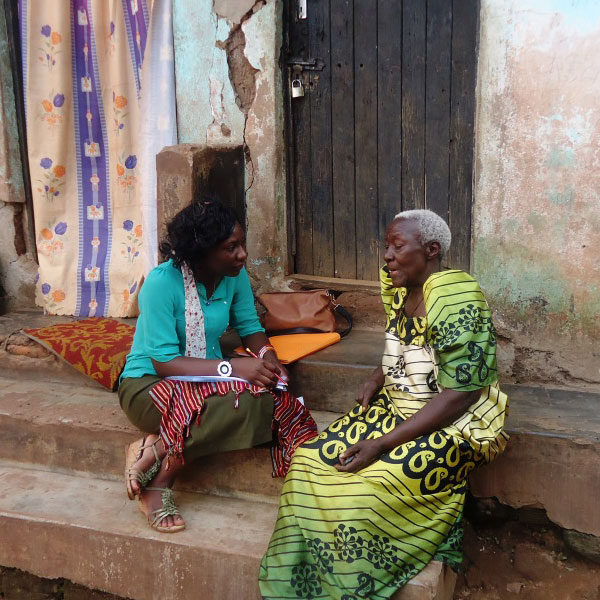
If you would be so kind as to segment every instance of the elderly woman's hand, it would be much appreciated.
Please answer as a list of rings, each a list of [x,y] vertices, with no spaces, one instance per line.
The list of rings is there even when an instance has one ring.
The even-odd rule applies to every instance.
[[[379,438],[375,439],[370,439],[362,440],[352,446],[338,456],[340,464],[334,465],[337,470],[341,472],[356,472],[368,466],[377,460],[385,450]]]
[[[356,397],[356,402],[361,404],[363,412],[367,409],[369,403],[373,397],[382,387],[384,383],[384,377],[382,369],[379,365],[374,370],[366,381],[365,381],[359,386]]]

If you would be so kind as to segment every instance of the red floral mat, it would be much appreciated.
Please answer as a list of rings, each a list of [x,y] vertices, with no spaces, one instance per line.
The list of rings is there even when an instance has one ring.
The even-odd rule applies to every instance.
[[[90,318],[81,320],[34,329],[24,329],[23,333],[61,358],[78,370],[111,391],[115,390],[128,353],[132,344],[135,327],[109,318]]]

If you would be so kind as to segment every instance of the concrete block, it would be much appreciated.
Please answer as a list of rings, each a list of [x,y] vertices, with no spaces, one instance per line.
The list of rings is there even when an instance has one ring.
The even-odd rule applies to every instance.
[[[150,530],[135,503],[127,501],[121,483],[49,472],[13,468],[0,462],[0,563],[46,578],[64,578],[86,587],[137,600],[205,598],[211,600],[260,600],[257,580],[260,560],[267,547],[275,522],[277,507],[271,504],[181,493],[176,494],[176,500],[187,523],[186,530],[170,536]],[[451,580],[445,578],[446,571],[440,563],[434,563],[407,584],[394,600],[450,600],[451,596],[436,590],[447,590]]]
[[[440,562],[434,561],[427,565],[425,569],[406,586],[391,597],[391,600],[452,600],[457,577],[456,573],[449,567]]]
[[[158,242],[164,237],[166,225],[176,213],[193,202],[199,194],[208,192],[218,194],[222,200],[233,208],[241,222],[245,224],[244,186],[245,178],[245,164],[243,148],[239,146],[212,146],[189,144],[181,144],[164,148],[157,156],[157,216]]]
[[[63,471],[83,473],[104,478],[122,481],[124,464],[124,450],[126,445],[141,437],[141,432],[131,425],[119,407],[117,395],[100,388],[82,388],[61,384],[0,378],[0,427],[3,433],[0,437],[0,459],[38,465]],[[256,497],[268,502],[277,502],[283,480],[271,476],[272,468],[269,448],[263,447],[202,457],[197,464],[192,464],[178,480],[176,489],[236,497]],[[336,418],[337,414],[315,411],[314,416],[320,430]]]

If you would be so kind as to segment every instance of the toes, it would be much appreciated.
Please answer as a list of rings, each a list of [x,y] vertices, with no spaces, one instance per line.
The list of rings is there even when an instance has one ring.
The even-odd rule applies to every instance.
[[[180,515],[175,515],[173,518],[174,525],[178,526],[185,525],[185,523],[183,519]]]

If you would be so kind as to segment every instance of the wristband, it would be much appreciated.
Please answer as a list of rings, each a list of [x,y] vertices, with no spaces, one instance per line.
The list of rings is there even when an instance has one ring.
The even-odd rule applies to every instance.
[[[223,360],[218,364],[217,369],[219,375],[224,377],[228,377],[231,376],[232,372],[232,366],[230,362],[225,360]]]
[[[275,349],[272,345],[268,344],[268,345],[263,346],[258,353],[258,358],[263,359],[266,353],[270,351],[273,351],[276,355],[275,350]]]

